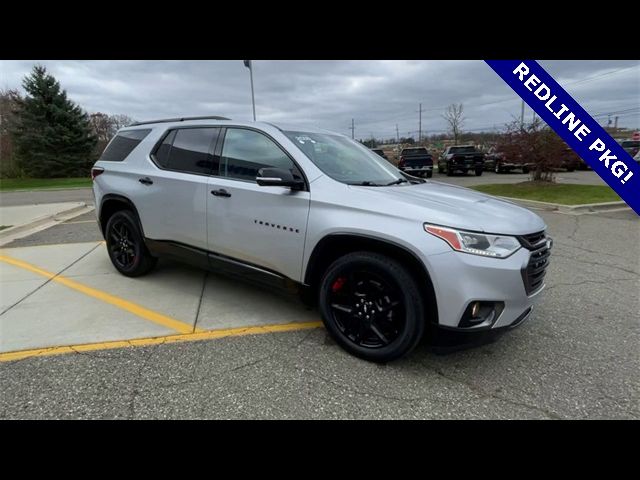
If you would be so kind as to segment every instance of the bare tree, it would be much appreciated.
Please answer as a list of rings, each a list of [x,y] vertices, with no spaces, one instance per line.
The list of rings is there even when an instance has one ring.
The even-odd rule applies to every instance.
[[[562,165],[563,161],[575,155],[569,147],[563,142],[561,138],[541,121],[538,119],[527,125],[521,126],[520,121],[516,120],[507,125],[507,131],[499,139],[496,150],[509,162],[531,164],[530,175],[532,181],[541,181],[554,182],[554,171]]]
[[[448,106],[443,116],[449,125],[450,130],[454,138],[454,143],[458,144],[458,142],[465,119],[463,112],[463,103],[457,104],[454,103]]]
[[[89,121],[95,135],[100,143],[105,144],[111,139],[117,130],[112,119],[109,115],[99,112],[89,115]]]
[[[19,173],[17,167],[13,154],[13,144],[11,136],[11,128],[14,122],[18,104],[17,100],[21,98],[17,90],[0,89],[0,170],[3,176],[13,176]]]
[[[116,131],[119,129],[135,123],[135,120],[128,116],[123,114],[118,114],[110,116],[110,118]]]

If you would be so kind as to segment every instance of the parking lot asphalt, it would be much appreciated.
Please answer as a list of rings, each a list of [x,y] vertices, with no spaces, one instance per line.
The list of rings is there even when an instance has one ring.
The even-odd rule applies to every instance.
[[[83,257],[62,273],[69,280],[180,321],[193,320],[206,332],[185,342],[173,342],[174,331],[162,324],[145,321],[137,310],[127,309],[71,287],[0,262],[4,309],[0,319],[0,336],[21,337],[27,348],[37,347],[32,337],[48,340],[60,334],[72,344],[115,339],[123,333],[129,338],[159,336],[155,342],[122,342],[121,348],[69,349],[72,353],[39,356],[0,362],[0,418],[546,418],[640,418],[640,220],[632,211],[574,216],[540,211],[555,242],[545,293],[529,321],[492,342],[470,347],[437,348],[428,341],[407,358],[385,365],[371,364],[345,354],[320,327],[283,331],[256,328],[240,336],[243,326],[302,322],[313,323],[319,315],[284,297],[247,284],[162,260],[155,274],[128,284],[109,264],[91,213],[5,246],[1,254],[29,261],[38,268],[55,272],[75,257]],[[7,298],[7,282],[17,275],[25,275],[19,280],[36,292],[21,301]],[[6,325],[27,318],[36,326],[37,336],[18,324]],[[219,339],[210,330],[226,332]],[[28,312],[40,312],[32,320]]]

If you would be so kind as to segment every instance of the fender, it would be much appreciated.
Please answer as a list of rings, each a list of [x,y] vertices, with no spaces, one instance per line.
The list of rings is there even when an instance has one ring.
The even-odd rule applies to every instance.
[[[102,198],[99,209],[98,214],[100,228],[102,232],[104,238],[104,230],[106,226],[106,223],[103,219],[103,206],[108,202],[117,202],[126,205],[129,209],[133,211],[138,222],[138,226],[144,238],[145,237],[144,232],[137,209],[132,201],[128,198],[122,195],[118,194],[105,194]]]

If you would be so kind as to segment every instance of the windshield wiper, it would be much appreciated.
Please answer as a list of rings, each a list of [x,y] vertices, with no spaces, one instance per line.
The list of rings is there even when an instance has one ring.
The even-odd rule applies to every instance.
[[[355,182],[349,183],[349,185],[362,186],[381,186],[381,185],[374,182],[368,181],[363,181],[361,182]]]
[[[409,181],[403,178],[400,178],[396,180],[389,183],[385,184],[385,186],[390,186],[408,182]]]

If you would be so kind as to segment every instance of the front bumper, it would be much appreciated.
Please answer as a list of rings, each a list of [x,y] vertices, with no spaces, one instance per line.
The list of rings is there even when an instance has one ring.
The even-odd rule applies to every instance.
[[[432,276],[437,301],[439,326],[444,328],[468,331],[479,330],[490,330],[513,326],[523,323],[530,315],[533,307],[544,288],[544,283],[528,295],[526,291],[522,273],[529,263],[531,251],[521,247],[517,252],[505,259],[488,258],[459,252],[452,251],[426,257],[425,261]],[[461,321],[467,309],[472,302],[499,302],[501,309],[489,325],[461,328]]]

